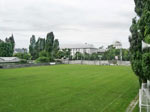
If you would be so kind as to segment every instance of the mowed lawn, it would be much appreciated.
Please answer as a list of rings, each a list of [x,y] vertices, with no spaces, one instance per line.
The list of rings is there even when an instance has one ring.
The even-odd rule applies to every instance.
[[[0,69],[0,112],[124,112],[130,103],[138,93],[139,83],[138,85],[138,80],[132,71],[130,67],[124,66],[110,66],[76,65],[55,65],[57,66],[52,66],[32,67],[28,68],[8,69]]]

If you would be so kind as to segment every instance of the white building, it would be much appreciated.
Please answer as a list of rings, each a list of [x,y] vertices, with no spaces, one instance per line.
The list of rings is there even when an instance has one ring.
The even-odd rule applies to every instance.
[[[20,62],[20,59],[17,57],[0,57],[0,63],[9,63],[16,62]]]
[[[97,53],[98,51],[97,47],[96,49],[92,44],[88,44],[87,43],[83,44],[68,44],[60,45],[60,49],[71,49],[71,54],[72,56],[76,54],[76,52],[79,52],[84,54],[85,53],[92,54],[93,53]]]
[[[17,48],[14,50],[14,54],[19,53],[27,53],[29,51],[25,48]]]
[[[113,45],[116,49],[121,49],[122,47],[122,43],[118,41],[115,41]]]

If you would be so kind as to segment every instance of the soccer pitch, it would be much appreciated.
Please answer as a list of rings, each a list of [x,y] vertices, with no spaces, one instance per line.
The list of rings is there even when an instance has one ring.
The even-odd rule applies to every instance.
[[[137,77],[135,76],[130,67],[126,66],[103,66],[81,65],[57,65],[55,66],[46,66],[25,68],[11,69],[0,69],[0,112],[124,112],[130,103],[135,97],[138,93],[139,86]]]

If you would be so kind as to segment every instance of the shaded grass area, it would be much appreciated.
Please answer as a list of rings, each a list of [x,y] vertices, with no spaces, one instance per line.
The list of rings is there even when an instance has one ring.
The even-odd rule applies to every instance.
[[[79,65],[60,65],[56,66],[47,66],[26,68],[14,69],[1,69],[0,72],[0,112],[124,112],[132,100],[134,99],[138,92],[138,81],[136,77],[133,73],[130,67],[124,66],[101,66]]]
[[[133,112],[139,112],[139,104],[137,104]]]

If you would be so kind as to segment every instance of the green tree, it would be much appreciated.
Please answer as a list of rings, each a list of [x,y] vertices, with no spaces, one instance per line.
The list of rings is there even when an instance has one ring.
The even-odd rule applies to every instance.
[[[59,43],[58,39],[55,39],[53,45],[53,50],[52,54],[56,59],[57,55],[57,54],[59,50]]]
[[[12,44],[9,42],[0,42],[0,57],[12,57],[13,53]]]
[[[123,61],[130,61],[130,57],[129,50],[127,49],[122,49],[122,57]]]
[[[49,56],[47,52],[44,50],[43,52],[42,50],[39,54],[39,57],[48,57]]]
[[[62,49],[62,50],[64,53],[64,58],[66,58],[70,59],[71,55],[71,49]]]
[[[36,43],[36,50],[38,53],[44,50],[45,50],[45,39],[43,38],[38,38],[37,42]]]
[[[48,51],[50,58],[52,56],[53,58],[52,53],[54,40],[54,36],[53,32],[51,32],[47,34],[46,40],[46,44],[45,49],[47,53]]]
[[[85,61],[86,60],[90,60],[90,54],[89,54],[85,52],[83,55]]]
[[[64,57],[65,57],[65,53],[63,51],[59,50],[56,55],[56,58],[61,59]]]
[[[11,49],[12,52],[12,56],[15,48],[15,42],[13,34],[10,36],[10,37],[5,39],[5,41],[11,44],[12,48],[12,51]]]
[[[79,52],[76,52],[75,55],[74,59],[79,60],[83,60],[84,58],[83,54]]]
[[[129,37],[130,45],[130,50],[131,60],[132,68],[135,73],[139,78],[140,82],[142,82],[146,83],[149,78],[150,74],[146,74],[150,72],[148,72],[150,67],[149,67],[150,65],[146,63],[150,61],[149,56],[150,55],[146,53],[149,51],[145,50],[142,50],[142,41],[145,41],[146,43],[150,43],[150,1],[148,0],[135,0],[135,11],[137,14],[139,19],[133,18],[132,22],[132,26],[130,28],[131,36]],[[145,69],[146,67],[147,69]],[[147,73],[146,72],[147,70]]]
[[[98,60],[98,54],[96,53],[92,53],[90,57],[91,60]]]
[[[34,59],[38,58],[38,53],[36,49],[36,40],[34,35],[32,35],[32,37],[30,39],[29,52],[31,55],[33,60]]]

